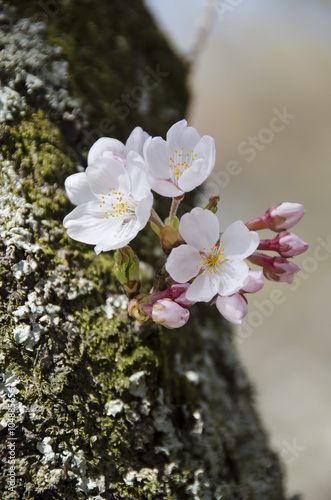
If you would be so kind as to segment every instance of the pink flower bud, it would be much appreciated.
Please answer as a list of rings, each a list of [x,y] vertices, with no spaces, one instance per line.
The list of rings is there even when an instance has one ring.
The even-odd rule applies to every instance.
[[[170,299],[165,297],[165,299],[161,299],[154,303],[152,309],[152,314],[151,314],[153,321],[162,325],[168,328],[177,328],[181,327],[187,323],[190,314],[189,311]]]
[[[224,297],[220,296],[216,299],[216,306],[219,311],[225,319],[235,324],[241,324],[243,319],[246,315],[248,311],[246,298],[239,293],[232,294],[234,295]]]
[[[299,222],[304,215],[305,210],[302,204],[285,202],[274,206],[270,207],[266,213],[268,225],[267,223],[268,228],[276,232],[291,228]]]
[[[282,231],[291,228],[301,220],[305,212],[303,205],[295,203],[285,202],[273,206],[268,209],[264,216],[249,221],[245,224],[249,229],[254,231],[266,229],[270,229],[276,232]]]
[[[265,254],[261,253],[255,253],[248,258],[252,263],[263,267],[264,276],[268,279],[272,281],[292,283],[294,278],[294,274],[300,271],[300,267],[294,264],[283,257],[271,257]]]
[[[258,249],[261,250],[270,250],[278,252],[281,256],[286,257],[291,257],[296,256],[301,254],[307,250],[309,245],[306,243],[295,234],[284,231],[278,234],[274,239],[268,240],[261,240]]]
[[[255,293],[262,289],[264,285],[264,281],[263,272],[262,270],[257,270],[253,271],[251,270],[250,269],[248,282],[246,284],[241,290],[245,293]]]

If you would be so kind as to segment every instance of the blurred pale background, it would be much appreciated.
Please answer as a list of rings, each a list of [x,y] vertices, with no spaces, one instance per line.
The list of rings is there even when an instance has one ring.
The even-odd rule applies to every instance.
[[[190,124],[196,126],[201,135],[208,134],[216,139],[218,183],[212,182],[206,185],[207,193],[221,195],[220,218],[223,228],[237,219],[247,220],[263,214],[269,206],[284,201],[304,203],[307,215],[293,231],[310,244],[309,251],[294,260],[303,268],[294,285],[267,283],[261,293],[249,298],[249,313],[242,327],[237,328],[236,338],[240,352],[255,387],[258,407],[273,444],[280,452],[287,471],[287,485],[289,493],[302,492],[304,500],[331,500],[331,494],[331,277],[329,271],[331,263],[331,167],[331,2],[312,0],[225,0],[214,3],[214,23],[192,71],[191,82],[193,97],[189,115]],[[185,54],[190,53],[205,4],[202,0],[148,0],[147,3],[175,48]],[[290,115],[282,131],[275,133],[265,131],[276,110],[283,113],[284,107]],[[246,142],[250,136],[259,136],[258,150],[248,152]],[[271,303],[274,289],[283,291],[279,303]],[[226,168],[235,161],[237,175],[228,175]]]

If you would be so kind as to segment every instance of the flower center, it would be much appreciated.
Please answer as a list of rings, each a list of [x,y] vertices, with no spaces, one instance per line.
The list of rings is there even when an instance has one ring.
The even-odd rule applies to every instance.
[[[177,186],[179,177],[183,174],[183,172],[191,166],[193,161],[196,159],[197,154],[195,154],[193,149],[188,153],[184,152],[184,147],[182,147],[178,150],[176,149],[173,156],[169,158],[169,165],[171,177],[172,182]]]
[[[131,195],[125,195],[119,191],[116,191],[115,188],[110,188],[107,196],[102,196],[102,204],[100,204],[100,208],[109,208],[104,213],[101,218],[106,219],[119,217],[127,221],[134,217],[135,217],[135,210],[137,203]]]
[[[219,272],[219,267],[223,262],[227,260],[224,256],[224,247],[221,247],[222,241],[223,240],[219,240],[218,242],[211,247],[209,252],[206,252],[205,246],[203,249],[203,252],[200,252],[200,257],[202,258],[203,262],[200,273],[203,278],[204,272],[208,271],[210,274]],[[195,267],[199,267],[198,265]]]

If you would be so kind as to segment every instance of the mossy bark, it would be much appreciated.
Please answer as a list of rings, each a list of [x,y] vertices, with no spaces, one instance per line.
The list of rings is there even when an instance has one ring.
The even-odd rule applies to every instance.
[[[0,244],[1,330],[1,473],[0,482],[3,499],[196,499],[283,500],[284,496],[280,463],[269,447],[254,408],[250,385],[236,355],[227,325],[207,307],[193,308],[190,323],[183,329],[171,331],[148,325],[142,332],[126,313],[126,300],[112,272],[113,259],[110,254],[95,255],[91,247],[69,240],[60,222],[71,209],[63,188],[64,179],[76,171],[78,163],[84,164],[87,150],[100,135],[112,135],[124,141],[134,126],[139,125],[152,134],[163,134],[172,123],[184,115],[188,96],[185,84],[186,67],[183,61],[171,51],[141,1],[20,1],[1,3],[1,44],[0,71],[2,99],[0,132],[1,150],[1,240]],[[150,280],[150,265],[161,259],[154,252],[154,236],[145,229],[135,247],[145,262],[145,280]]]

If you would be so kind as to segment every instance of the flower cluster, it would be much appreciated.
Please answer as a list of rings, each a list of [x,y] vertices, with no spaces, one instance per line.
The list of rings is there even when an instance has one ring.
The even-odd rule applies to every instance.
[[[304,206],[293,203],[282,203],[268,209],[265,215],[247,222],[235,221],[222,234],[216,213],[218,197],[212,197],[205,208],[196,207],[179,219],[176,215],[178,206],[185,194],[200,185],[207,179],[215,165],[216,156],[214,140],[209,136],[200,137],[195,128],[188,126],[184,119],[171,126],[165,140],[160,137],[151,137],[139,127],[133,130],[125,145],[116,139],[101,138],[92,147],[88,155],[88,165],[86,171],[72,175],[66,179],[65,186],[69,199],[77,207],[64,218],[64,225],[70,237],[81,242],[95,245],[95,252],[115,250],[115,273],[130,300],[128,309],[131,316],[142,322],[150,319],[169,328],[181,328],[189,319],[189,307],[198,302],[211,302],[227,320],[239,325],[247,312],[246,293],[255,293],[263,287],[264,277],[270,280],[291,283],[299,267],[287,259],[305,251],[309,246],[297,236],[287,231],[304,216]],[[163,269],[158,271],[154,286],[150,294],[140,294],[139,260],[128,244],[148,222],[159,237],[161,245],[167,257]],[[153,207],[153,191],[172,200],[169,217],[163,222]],[[263,229],[269,229],[278,233],[275,238],[261,240],[257,232]],[[257,250],[275,251],[279,256],[270,256]],[[245,260],[263,269],[253,271]]]

